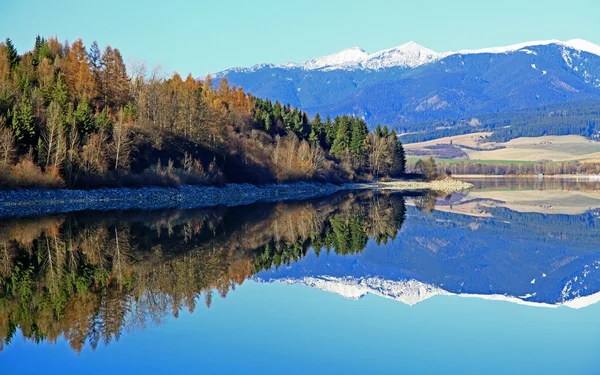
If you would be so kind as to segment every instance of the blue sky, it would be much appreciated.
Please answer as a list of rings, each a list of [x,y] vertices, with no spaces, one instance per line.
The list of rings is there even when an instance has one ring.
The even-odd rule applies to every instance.
[[[102,46],[109,44],[120,49],[126,59],[145,60],[149,66],[160,64],[168,73],[175,70],[184,75],[190,72],[198,76],[236,66],[249,66],[263,62],[283,63],[289,61],[300,61],[336,52],[347,47],[359,46],[369,52],[397,46],[411,40],[437,51],[468,49],[505,45],[532,40],[582,38],[600,45],[597,16],[600,12],[600,2],[596,0],[505,0],[501,1],[453,0],[398,1],[378,0],[363,1],[319,0],[289,1],[278,0],[142,1],[109,0],[89,2],[69,0],[57,1],[3,0],[0,15],[0,38],[11,37],[20,51],[31,48],[36,34],[48,36],[56,35],[62,40],[82,37],[87,47],[95,39]]]
[[[506,302],[449,296],[437,296],[411,307],[386,298],[370,295],[358,301],[345,299],[338,295],[298,285],[244,283],[223,299],[215,295],[211,309],[206,309],[201,298],[193,315],[183,311],[178,319],[168,318],[162,326],[149,325],[146,329],[132,333],[125,330],[118,341],[105,346],[101,343],[95,353],[87,346],[78,357],[61,338],[56,344],[43,343],[38,346],[17,336],[0,355],[0,368],[10,374],[190,374],[194,373],[211,374],[476,374],[597,374],[600,327],[597,323],[600,310],[600,303],[577,311],[564,307],[555,309],[523,306]]]

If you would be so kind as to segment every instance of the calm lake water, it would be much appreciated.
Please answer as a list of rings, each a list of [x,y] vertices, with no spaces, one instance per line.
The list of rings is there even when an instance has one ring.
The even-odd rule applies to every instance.
[[[600,187],[597,183],[559,180],[477,180],[472,190],[450,196],[354,192],[308,201],[179,211],[127,212],[76,212],[68,214],[0,220],[0,374],[111,374],[196,374],[600,374]]]

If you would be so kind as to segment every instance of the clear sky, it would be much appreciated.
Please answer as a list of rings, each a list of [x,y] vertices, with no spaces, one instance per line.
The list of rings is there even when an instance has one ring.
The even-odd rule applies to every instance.
[[[451,296],[437,296],[411,307],[382,297],[370,295],[358,301],[345,299],[335,294],[297,285],[273,284],[259,284],[247,281],[224,299],[215,294],[211,308],[207,310],[200,298],[193,316],[183,310],[178,319],[168,318],[162,326],[149,325],[147,329],[131,333],[124,329],[120,339],[106,346],[101,342],[94,353],[87,344],[80,356],[75,354],[61,338],[55,345],[44,342],[39,345],[23,341],[19,333],[0,355],[0,368],[7,374],[87,374],[144,374],[262,374],[328,374],[450,374],[471,375],[542,374],[549,375],[597,374],[600,303],[577,311],[564,307],[555,309],[523,306],[509,303]]]
[[[58,36],[59,40],[82,38],[88,47],[93,40],[119,48],[126,59],[145,60],[149,66],[159,64],[168,72],[175,70],[184,75],[190,72],[198,76],[236,66],[249,66],[263,62],[282,63],[290,61],[300,61],[336,52],[344,48],[359,46],[370,53],[399,45],[411,40],[437,51],[469,49],[506,45],[533,40],[582,38],[600,45],[600,30],[598,19],[600,0],[513,0],[493,1],[471,0],[430,0],[412,1],[371,0],[367,1],[345,0],[306,0],[300,1],[272,0],[136,1],[114,0],[93,1],[69,0],[54,1],[0,0],[0,38],[11,37],[20,51],[32,48],[35,35]]]

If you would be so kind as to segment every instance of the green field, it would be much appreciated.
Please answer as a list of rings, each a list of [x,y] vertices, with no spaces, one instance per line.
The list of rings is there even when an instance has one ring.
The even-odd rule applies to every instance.
[[[537,161],[510,160],[476,160],[454,159],[450,159],[434,158],[435,162],[441,164],[449,164],[468,163],[481,164],[504,165],[523,165],[538,164],[542,162]],[[423,159],[425,158],[411,157],[406,158],[408,163],[416,163],[419,159]]]

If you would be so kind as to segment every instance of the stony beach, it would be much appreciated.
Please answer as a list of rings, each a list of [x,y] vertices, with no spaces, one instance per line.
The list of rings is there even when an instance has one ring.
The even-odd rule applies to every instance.
[[[172,208],[186,209],[215,206],[235,206],[263,202],[291,200],[300,200],[329,195],[344,190],[360,190],[365,189],[402,191],[433,190],[450,193],[470,188],[471,184],[452,179],[446,179],[429,182],[402,181],[398,180],[387,182],[342,184],[307,183],[279,184],[257,186],[249,184],[230,184],[223,187],[205,186],[184,186],[176,187],[112,188],[91,190],[45,189],[21,189],[0,191],[0,217],[30,216],[74,211],[91,210],[107,211],[120,210],[148,210]]]

